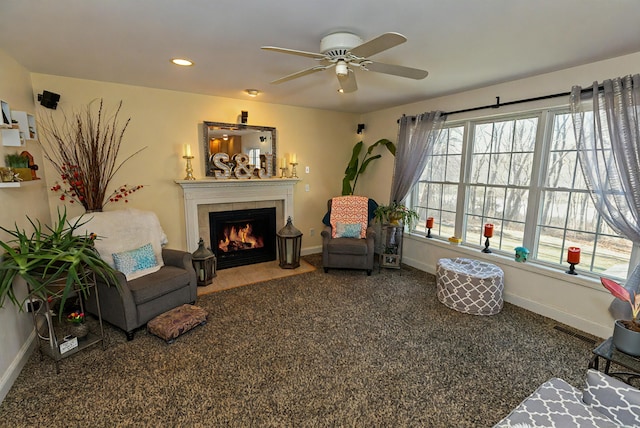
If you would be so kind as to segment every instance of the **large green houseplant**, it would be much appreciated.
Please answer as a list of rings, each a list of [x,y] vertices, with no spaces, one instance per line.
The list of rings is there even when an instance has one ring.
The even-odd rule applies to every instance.
[[[356,144],[353,149],[351,158],[345,170],[345,176],[343,180],[342,196],[354,194],[356,185],[360,174],[364,173],[368,165],[373,161],[381,157],[381,154],[372,155],[375,148],[380,145],[385,146],[392,155],[395,156],[396,148],[392,142],[386,139],[381,139],[369,146],[361,162],[360,161],[360,156],[364,143],[361,141]]]
[[[393,225],[406,224],[410,226],[419,218],[417,212],[395,201],[388,205],[379,205],[374,212],[374,216],[380,223]]]
[[[96,274],[110,284],[117,284],[114,271],[106,262],[102,260],[93,245],[96,235],[74,235],[74,231],[83,224],[81,217],[72,224],[68,221],[66,211],[58,212],[58,218],[53,226],[45,226],[26,217],[34,230],[27,232],[16,225],[14,229],[0,228],[14,239],[0,242],[0,247],[5,251],[0,257],[0,307],[3,307],[7,299],[22,310],[24,306],[24,301],[32,297],[45,299],[53,295],[60,298],[60,316],[62,316],[65,302],[76,291],[87,297],[89,289],[93,284],[93,275]],[[18,276],[23,278],[29,287],[29,293],[23,301],[19,299],[14,290],[13,283]]]

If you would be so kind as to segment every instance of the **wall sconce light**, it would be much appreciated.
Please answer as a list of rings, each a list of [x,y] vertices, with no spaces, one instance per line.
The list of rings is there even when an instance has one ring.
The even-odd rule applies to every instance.
[[[362,134],[362,132],[363,132],[365,128],[365,124],[358,124],[357,127],[357,134]]]

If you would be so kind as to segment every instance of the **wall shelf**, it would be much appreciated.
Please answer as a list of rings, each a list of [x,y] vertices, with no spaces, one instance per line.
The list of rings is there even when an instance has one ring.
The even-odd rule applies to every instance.
[[[0,188],[17,188],[26,186],[39,182],[39,180],[29,180],[31,181],[13,182],[0,182]]]

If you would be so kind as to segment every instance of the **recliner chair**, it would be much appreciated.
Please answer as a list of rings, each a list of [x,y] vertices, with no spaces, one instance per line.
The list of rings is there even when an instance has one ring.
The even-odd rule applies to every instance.
[[[94,244],[101,257],[117,270],[116,275],[119,285],[119,289],[98,279],[97,285],[101,316],[103,320],[125,331],[128,340],[133,340],[134,330],[142,326],[155,317],[169,310],[186,303],[195,303],[197,296],[197,280],[190,252],[162,248],[166,241],[166,237],[159,223],[157,216],[152,212],[129,209],[87,214],[80,220],[86,222],[75,233],[95,233],[98,237]],[[94,298],[86,298],[86,311],[97,315],[98,309]],[[150,267],[155,258],[156,264]]]
[[[377,204],[373,199],[355,196],[342,196],[341,199],[333,198],[328,201],[328,211],[323,221],[326,226],[321,233],[323,240],[323,266],[325,273],[331,268],[354,269],[366,270],[367,275],[371,275],[374,265],[375,240],[376,232],[369,224],[373,217]],[[334,199],[340,206],[342,211],[359,210],[358,212],[347,212],[344,221],[332,211]],[[350,227],[356,224],[354,218],[359,218],[360,228]]]

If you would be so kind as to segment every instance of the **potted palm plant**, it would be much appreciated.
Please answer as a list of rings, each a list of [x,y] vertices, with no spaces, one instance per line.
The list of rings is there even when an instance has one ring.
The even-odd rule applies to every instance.
[[[615,297],[630,304],[632,313],[632,320],[616,320],[614,325],[613,344],[621,351],[633,356],[640,356],[640,295],[634,292],[633,295],[625,288],[616,282],[606,278],[601,278],[601,282],[606,289]]]
[[[34,230],[27,232],[16,225],[14,229],[7,229],[0,226],[0,229],[10,235],[12,239],[0,242],[0,246],[4,251],[0,258],[0,307],[3,307],[7,299],[22,310],[26,299],[35,298],[46,299],[52,296],[60,298],[60,317],[62,317],[65,302],[73,293],[80,292],[86,298],[93,283],[93,274],[98,275],[109,284],[118,284],[113,269],[101,258],[93,246],[96,235],[75,235],[74,231],[83,224],[80,217],[74,224],[68,223],[66,210],[59,211],[57,220],[53,226],[45,226],[26,217]],[[21,301],[17,296],[13,288],[14,279],[19,276],[24,279],[29,289],[29,295]]]
[[[410,226],[419,218],[417,212],[405,206],[394,201],[389,205],[379,205],[376,209],[374,213],[375,218],[382,224],[389,224],[393,225],[406,224]]]
[[[395,156],[396,147],[392,142],[386,139],[381,139],[369,146],[363,158],[361,164],[359,157],[363,147],[363,141],[358,142],[354,147],[352,151],[352,156],[345,170],[345,176],[343,179],[343,184],[342,195],[353,195],[358,181],[359,176],[365,172],[368,165],[373,161],[381,157],[381,154],[372,155],[375,148],[379,145],[386,147],[391,154]]]

